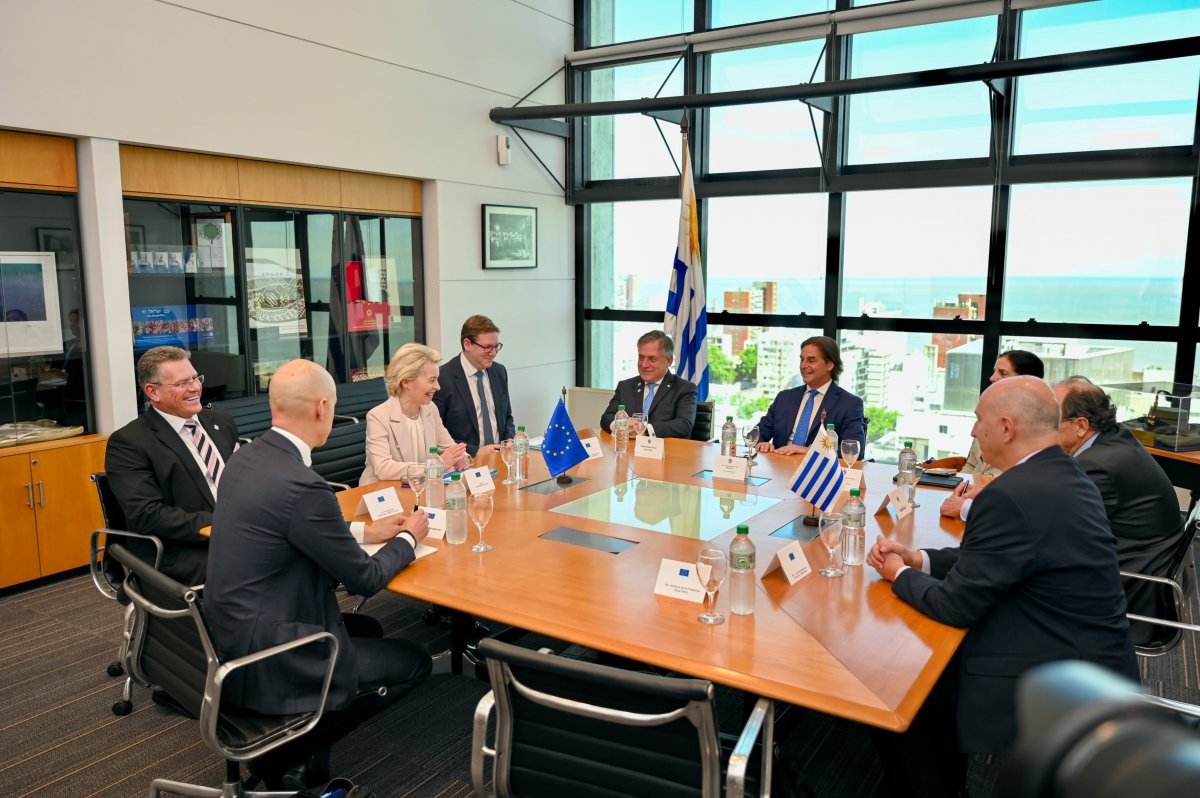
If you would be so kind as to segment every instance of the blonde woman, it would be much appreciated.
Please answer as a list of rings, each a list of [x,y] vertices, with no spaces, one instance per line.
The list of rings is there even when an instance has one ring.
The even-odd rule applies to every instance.
[[[470,466],[471,462],[464,443],[455,443],[444,426],[432,399],[438,388],[440,353],[421,344],[409,343],[397,350],[387,368],[385,378],[390,398],[370,411],[367,416],[366,465],[359,481],[362,486],[385,480],[402,480],[413,466],[424,466],[430,447],[438,447],[447,470],[461,470]]]

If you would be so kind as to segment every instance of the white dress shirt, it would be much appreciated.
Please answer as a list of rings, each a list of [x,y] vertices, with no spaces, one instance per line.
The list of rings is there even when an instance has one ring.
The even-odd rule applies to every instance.
[[[824,398],[829,388],[832,384],[832,379],[823,385],[816,388],[818,392],[816,396],[812,397],[813,406],[810,415],[810,428],[813,421],[820,419],[820,409]],[[804,387],[804,397],[801,402],[798,412],[791,429],[791,433],[788,439],[789,444],[794,440],[798,425],[805,406],[809,399],[809,395],[812,389],[806,385]],[[805,430],[805,436],[807,436],[807,430]]]
[[[501,432],[498,428],[496,421],[496,406],[490,382],[490,376],[486,370],[475,369],[463,352],[460,356],[460,362],[464,371],[474,405],[477,428],[479,432],[481,445],[483,445],[484,428],[478,389],[478,383],[475,374],[480,371],[484,372],[483,384],[489,410],[490,425],[493,432],[493,444],[501,441]]]
[[[184,426],[188,421],[195,419],[196,423],[200,424],[198,416],[187,419],[166,413],[156,407],[152,408],[161,415],[181,438],[194,458],[200,473],[204,476],[213,497],[214,503],[217,499],[218,487],[208,476],[208,469],[196,448],[192,435]],[[225,462],[213,440],[212,442],[214,455],[224,467]],[[205,433],[211,440],[211,436],[205,429]]]

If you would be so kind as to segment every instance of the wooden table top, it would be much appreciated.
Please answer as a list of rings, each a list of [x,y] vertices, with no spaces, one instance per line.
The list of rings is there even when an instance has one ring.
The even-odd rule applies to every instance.
[[[791,541],[770,534],[810,508],[786,488],[800,458],[761,454],[752,473],[770,480],[748,492],[782,500],[749,520],[760,578],[754,615],[732,616],[726,595],[719,595],[716,606],[729,619],[718,627],[699,624],[700,604],[655,595],[653,590],[662,558],[694,562],[699,549],[711,546],[727,549],[734,527],[708,542],[551,512],[552,508],[639,477],[744,492],[746,487],[692,476],[711,466],[719,448],[714,444],[668,439],[666,461],[614,456],[605,434],[605,457],[578,465],[571,474],[586,479],[548,496],[497,484],[494,516],[485,533],[494,550],[480,555],[469,550],[477,535],[471,523],[466,546],[427,541],[441,550],[407,567],[390,582],[391,590],[490,619],[775,699],[896,731],[906,729],[965,633],[932,621],[897,599],[888,585],[869,567],[846,567],[846,577],[830,579],[815,572],[828,558],[818,539],[804,545],[814,572],[790,588],[779,572],[762,577],[775,552]],[[885,514],[871,517],[891,483],[894,465],[865,464],[868,548],[880,531],[917,546],[936,547],[957,544],[964,524],[938,515],[945,490],[918,488],[921,509],[900,523]],[[638,543],[617,555],[539,537],[561,526],[617,537]],[[402,503],[411,508],[414,495],[398,483],[378,483],[338,494],[343,511],[351,519],[361,494],[390,484],[398,486]],[[531,483],[549,477],[539,453],[530,452]],[[496,455],[492,467],[504,470]]]

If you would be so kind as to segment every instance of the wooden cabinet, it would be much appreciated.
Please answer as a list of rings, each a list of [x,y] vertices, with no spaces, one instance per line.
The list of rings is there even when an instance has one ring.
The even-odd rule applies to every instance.
[[[92,531],[103,526],[99,503],[88,475],[104,468],[105,438],[96,434],[69,439],[0,450],[0,495],[4,512],[0,514],[0,588],[87,565],[89,539]]]

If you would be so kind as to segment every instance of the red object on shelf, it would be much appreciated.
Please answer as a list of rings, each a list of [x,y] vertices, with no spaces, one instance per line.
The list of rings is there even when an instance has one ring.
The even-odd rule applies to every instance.
[[[382,330],[387,324],[388,318],[388,304],[383,302],[373,302],[360,301],[347,303],[347,327],[350,332]]]
[[[359,301],[364,300],[363,285],[364,275],[361,261],[355,260],[351,260],[346,263],[346,299],[348,304]]]

